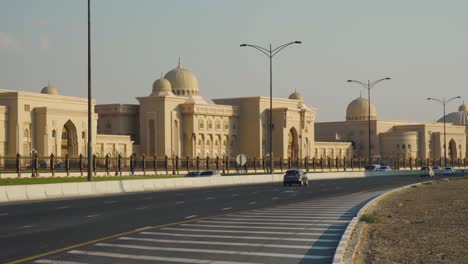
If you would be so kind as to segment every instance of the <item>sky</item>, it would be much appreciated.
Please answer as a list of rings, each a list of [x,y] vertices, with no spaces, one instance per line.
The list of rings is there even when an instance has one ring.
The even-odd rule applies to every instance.
[[[117,103],[137,103],[136,97],[150,95],[154,80],[176,67],[180,56],[183,66],[196,74],[200,84],[200,93],[205,99],[254,96],[269,96],[269,58],[251,48],[238,46],[243,43],[274,47],[291,41],[300,40],[303,44],[290,46],[273,58],[273,96],[284,98],[296,90],[304,96],[306,105],[317,108],[317,122],[345,120],[346,105],[361,94],[367,98],[367,91],[357,84],[345,83],[349,79],[364,81],[389,77],[393,79],[379,83],[371,92],[371,101],[376,104],[378,119],[391,120],[434,121],[442,116],[442,107],[438,103],[426,100],[427,97],[448,98],[459,95],[468,101],[468,87],[466,79],[468,68],[468,0],[391,0],[340,0],[334,1],[300,0],[230,0],[165,0],[92,0],[91,28],[92,34],[92,83],[93,95],[98,104]],[[0,89],[6,89],[37,92],[49,82],[58,88],[61,95],[87,97],[87,0],[0,0]],[[462,101],[458,100],[447,105],[447,112],[455,112]]]

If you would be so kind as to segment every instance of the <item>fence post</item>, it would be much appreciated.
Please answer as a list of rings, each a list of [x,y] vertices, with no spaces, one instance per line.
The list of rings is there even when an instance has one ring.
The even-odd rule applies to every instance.
[[[69,176],[70,172],[69,155],[68,152],[65,156],[65,165],[67,176]]]
[[[168,157],[169,156],[165,155],[164,163],[166,174],[167,176],[168,174]]]
[[[130,172],[133,177],[134,174],[134,156],[132,153],[130,156]]]
[[[226,157],[226,166],[227,174],[229,174],[229,157]]]
[[[174,152],[171,157],[172,167],[172,175],[175,175],[176,173],[176,165],[175,163],[176,161]]]
[[[107,177],[109,174],[109,167],[110,165],[109,154],[106,154],[105,159],[106,175]]]
[[[196,159],[196,168],[198,172],[199,170],[199,156],[197,156]]]
[[[79,167],[81,176],[83,176],[83,156],[80,152],[79,157]]]
[[[19,179],[21,176],[21,156],[18,152],[16,155],[16,169],[18,176]],[[31,166],[32,168],[32,164],[31,162]]]
[[[219,171],[219,156],[216,156],[216,170]]]
[[[335,164],[337,172],[339,169],[339,160],[337,156],[335,159]]]
[[[323,170],[323,157],[320,157],[320,165],[322,172]]]
[[[175,159],[176,159],[176,163],[175,164],[176,166],[176,170],[177,174],[181,174],[179,172],[179,158],[177,155]]]
[[[157,166],[158,168],[157,163],[157,156],[155,155],[153,155],[153,167],[155,175],[156,177],[157,173]]]
[[[54,160],[55,162],[54,158],[55,158],[53,153],[51,153],[50,158],[50,166],[52,177],[56,176],[55,175],[55,164]]]
[[[118,167],[119,175],[122,176],[122,165],[121,167],[122,163],[122,157],[120,153],[118,155]]]
[[[265,172],[265,159],[266,158],[262,157],[262,167],[264,174]]]
[[[207,156],[206,159],[206,169],[209,170],[209,156]]]
[[[327,159],[328,167],[329,171],[331,171],[331,159],[329,156]]]
[[[316,163],[315,158],[314,156],[312,159],[312,165],[314,173],[316,170],[315,161]]]
[[[288,169],[291,169],[291,157],[288,157]]]
[[[97,168],[96,170],[97,164],[97,158],[96,154],[93,154],[92,159],[92,167],[93,165],[92,169],[94,173],[94,176],[96,176],[96,174]]]
[[[187,155],[186,160],[186,168],[188,174],[189,171],[189,158]]]
[[[409,160],[410,170],[414,169],[413,168],[412,157],[409,157]]]
[[[142,156],[142,165],[143,175],[146,176],[146,161],[144,153]]]

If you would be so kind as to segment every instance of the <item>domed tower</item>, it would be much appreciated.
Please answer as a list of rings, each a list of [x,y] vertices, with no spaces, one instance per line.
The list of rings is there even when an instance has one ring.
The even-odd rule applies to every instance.
[[[299,93],[295,90],[292,94],[289,95],[288,99],[297,100],[298,100],[302,103],[304,103],[304,97]]]
[[[454,112],[450,113],[445,116],[445,121],[448,123],[452,123],[456,125],[459,125],[468,126],[468,106],[464,104],[463,104],[459,107],[458,112]],[[444,118],[443,117],[439,119],[438,122],[443,122]]]
[[[41,93],[44,94],[58,95],[58,89],[54,86],[49,83],[48,85],[41,89]]]
[[[172,92],[171,83],[166,79],[162,77],[162,73],[161,75],[161,78],[156,80],[153,84],[152,93],[151,92],[150,96],[163,96],[174,95]]]
[[[174,69],[168,72],[164,77],[166,79],[170,82],[172,88],[172,92],[176,95],[181,96],[185,96],[198,95],[199,93],[198,79],[190,70],[183,68],[180,64],[180,59],[178,66]]]
[[[369,106],[369,101],[363,97],[359,97],[351,102],[348,106],[346,112],[346,119],[347,121],[356,120],[362,121],[363,120],[368,120]],[[370,108],[370,120],[376,120],[377,117],[375,105],[371,103]]]

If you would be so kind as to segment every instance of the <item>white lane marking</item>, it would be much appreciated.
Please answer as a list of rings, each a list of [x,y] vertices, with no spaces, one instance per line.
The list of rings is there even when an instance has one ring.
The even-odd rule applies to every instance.
[[[92,214],[94,215],[89,215],[85,217],[90,218],[96,217],[101,215],[99,214]]]
[[[198,215],[191,215],[184,218],[188,219],[193,218],[197,216]]]
[[[221,261],[212,260],[194,259],[180,258],[166,257],[162,257],[142,255],[119,254],[115,253],[102,252],[90,251],[72,250],[67,253],[74,254],[78,254],[90,256],[95,256],[110,257],[123,259],[146,260],[156,261],[169,262],[189,263],[202,264],[210,263],[211,264],[258,264],[260,263],[243,262]]]
[[[262,252],[235,251],[221,250],[198,249],[190,248],[178,248],[166,247],[144,246],[120,244],[101,243],[96,244],[96,246],[123,248],[150,250],[168,251],[185,252],[207,253],[218,254],[243,255],[253,256],[274,257],[292,258],[299,259],[327,259],[333,256],[306,255],[302,254],[285,254]]]
[[[206,200],[210,200],[216,198],[214,197],[207,197]]]
[[[144,227],[136,229],[134,230],[136,231],[143,231],[148,229],[152,229],[154,227],[152,226],[146,226],[148,227]]]
[[[278,219],[272,218],[268,219],[262,218],[244,218],[228,217],[225,217],[221,218],[214,218],[212,219],[221,220],[228,220],[247,221],[269,221],[278,222]],[[307,220],[307,222],[312,222],[317,223],[315,222],[322,223],[348,223],[351,221],[349,220],[335,220],[315,219],[313,220]],[[281,219],[281,222],[299,222],[303,223],[304,221],[305,220],[293,219]]]
[[[286,214],[305,213],[328,214],[332,213],[337,214],[355,214],[359,211],[353,210],[350,211],[346,210],[281,210],[277,209],[279,210],[256,210],[251,212],[271,213],[281,213]]]
[[[251,202],[248,204],[252,204],[250,205],[255,204],[256,204],[256,202]]]
[[[0,216],[5,216],[9,215],[9,213],[0,213]]]
[[[293,224],[289,223],[282,223],[284,222],[278,223],[261,222],[255,221],[219,221],[203,220],[201,221],[197,221],[197,223],[209,223],[230,224],[238,224],[259,225],[285,225],[290,226]],[[347,225],[348,224],[343,223],[338,224],[322,223],[302,223],[299,225],[304,226],[318,226],[329,227],[333,225],[338,225],[343,226],[344,229]]]
[[[104,202],[104,204],[110,204],[118,202],[116,201],[108,201]]]
[[[143,200],[149,200],[153,198],[150,196],[148,197],[143,198]]]
[[[268,227],[248,226],[227,225],[221,225],[191,224],[182,224],[179,226],[200,227],[216,227],[229,228],[250,229],[269,229],[294,230],[298,230],[329,231],[334,231],[343,232],[345,228],[338,228],[340,229],[335,228],[321,227],[317,228],[309,227]]]
[[[78,262],[64,261],[52,260],[44,259],[40,259],[34,262],[34,263],[51,264],[87,264],[83,262]]]
[[[235,236],[215,235],[211,235],[205,234],[201,235],[191,234],[178,234],[162,232],[142,232],[139,234],[148,235],[167,236],[182,237],[186,237],[209,238],[230,238],[237,239],[258,240],[262,240],[285,241],[291,241],[314,242],[336,242],[340,240],[338,239],[334,239],[312,238],[292,238],[274,237],[270,237],[248,236]]]
[[[360,210],[354,209],[350,209],[346,208],[344,209],[324,208],[314,208],[304,209],[286,208],[273,208],[269,209],[259,209],[255,211],[259,211],[264,212],[274,211],[278,211],[287,212],[285,211],[294,212],[357,212]]]
[[[183,204],[185,202],[183,201],[180,201],[176,202],[176,204]]]
[[[232,209],[232,207],[227,207],[225,208],[220,209],[223,211]]]
[[[318,216],[285,216],[280,214],[278,215],[255,215],[257,214],[251,215],[250,215],[246,213],[244,214],[230,215],[229,216],[233,217],[233,216],[237,217],[248,218],[267,218],[286,219],[314,219],[333,220],[344,220],[346,219],[338,219],[342,217]],[[349,218],[347,221],[349,221],[353,218],[350,216],[346,216],[344,217]]]
[[[213,245],[218,245],[241,246],[246,246],[261,247],[284,248],[294,248],[305,249],[309,249],[312,247],[309,245],[304,246],[298,245],[293,245],[271,244],[249,243],[232,243],[216,241],[212,242],[208,241],[203,241],[181,240],[173,240],[163,239],[141,238],[125,237],[121,237],[117,239],[125,240],[144,241],[152,242],[173,243],[190,244]],[[332,249],[336,247],[318,247],[314,246],[313,249],[323,250],[328,249]]]
[[[274,200],[278,199],[278,197],[273,197],[272,200]]]
[[[279,215],[298,216],[327,216],[334,217],[347,216],[345,217],[353,216],[356,214],[354,213],[327,213],[323,212],[307,213],[301,213],[281,212],[250,212],[248,213],[244,213],[242,214],[251,215],[266,215],[264,216],[273,215]]]
[[[286,232],[264,231],[245,231],[229,230],[207,229],[202,229],[182,228],[161,228],[161,230],[169,230],[180,231],[201,232],[205,232],[226,233],[242,233],[263,234],[274,234],[302,236],[340,236],[343,234],[329,234],[317,233],[295,232]]]
[[[149,208],[149,206],[143,206],[135,208],[137,210],[143,210]]]
[[[16,229],[24,229],[32,227],[34,225],[27,225],[19,227]]]
[[[70,208],[70,206],[61,206],[59,207],[54,208],[58,210]]]

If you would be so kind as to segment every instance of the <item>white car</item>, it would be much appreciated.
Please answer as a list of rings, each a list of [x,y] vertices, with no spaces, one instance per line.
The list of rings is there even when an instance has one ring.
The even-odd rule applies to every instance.
[[[443,170],[443,175],[454,175],[456,174],[456,170],[454,168],[450,167],[445,167],[444,172]]]
[[[437,175],[442,175],[444,172],[444,168],[440,167],[433,167],[434,174]]]
[[[389,166],[382,166],[379,168],[377,168],[377,171],[392,171],[391,167]]]

